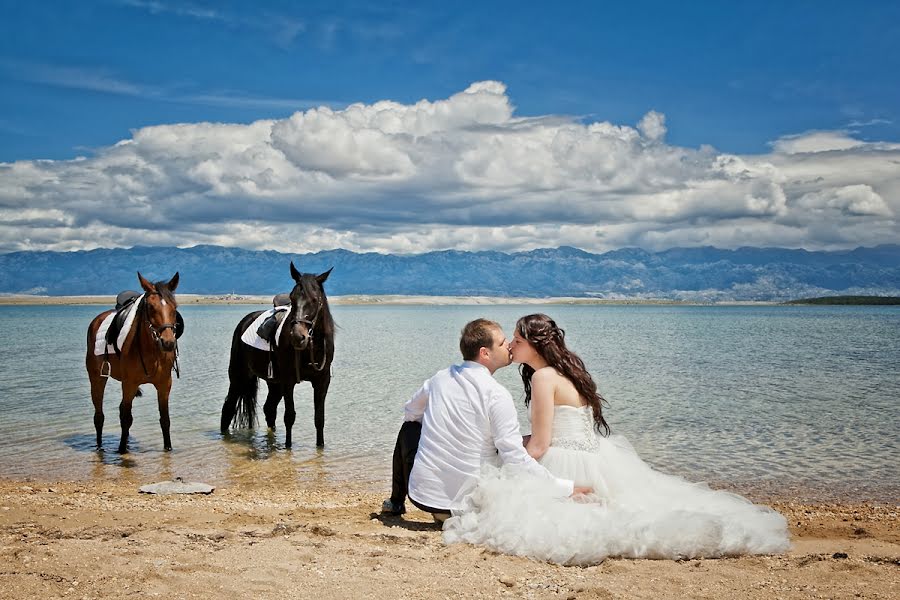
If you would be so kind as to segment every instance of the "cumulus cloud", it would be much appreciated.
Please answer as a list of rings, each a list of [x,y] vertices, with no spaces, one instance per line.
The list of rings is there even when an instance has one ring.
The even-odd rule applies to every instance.
[[[191,123],[148,127],[92,156],[63,161],[23,161],[0,164],[0,250],[68,250],[141,244],[189,246],[200,243],[300,252],[340,247],[356,251],[419,252],[448,248],[517,250],[567,244],[594,251],[632,245],[653,249],[699,245],[727,247],[769,245],[820,249],[898,242],[900,199],[900,144],[859,141],[846,131],[802,133],[773,141],[771,153],[743,156],[666,144],[666,115],[652,110],[634,125],[605,122],[584,123],[558,116],[519,117],[502,82],[478,82],[449,98],[404,104],[387,100],[338,110],[320,105],[287,118],[243,124]]]

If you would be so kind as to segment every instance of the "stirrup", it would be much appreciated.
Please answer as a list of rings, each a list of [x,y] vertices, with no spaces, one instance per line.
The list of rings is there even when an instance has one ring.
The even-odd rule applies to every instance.
[[[100,372],[100,376],[104,378],[109,378],[111,373],[111,366],[108,361],[104,361],[101,365]]]
[[[267,373],[267,379],[273,379],[274,375],[273,370],[273,364],[271,360],[268,362]]]

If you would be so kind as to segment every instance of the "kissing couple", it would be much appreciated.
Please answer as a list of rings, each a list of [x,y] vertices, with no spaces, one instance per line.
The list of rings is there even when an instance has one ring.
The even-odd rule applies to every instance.
[[[671,559],[781,553],[790,547],[785,517],[768,507],[757,505],[740,496],[657,471],[642,460],[623,436],[612,434],[603,413],[604,400],[581,358],[566,347],[565,331],[545,314],[531,314],[517,320],[512,340],[508,340],[499,323],[479,318],[464,325],[459,341],[463,362],[436,373],[404,404],[404,420],[393,452],[392,497],[383,503],[382,513],[404,514],[406,498],[441,524],[445,543],[477,543],[499,552],[536,558],[562,564],[597,564],[609,556]],[[532,430],[530,436],[522,438],[512,395],[492,375],[512,362],[519,363]]]

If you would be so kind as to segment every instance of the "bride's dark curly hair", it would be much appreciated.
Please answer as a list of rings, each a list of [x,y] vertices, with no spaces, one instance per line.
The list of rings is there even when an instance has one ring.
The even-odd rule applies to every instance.
[[[602,413],[602,406],[607,403],[599,393],[596,385],[580,357],[566,347],[564,338],[566,333],[546,314],[532,314],[522,317],[517,321],[515,329],[520,336],[531,344],[542,358],[562,375],[571,381],[580,395],[592,409],[595,430],[604,435],[609,435],[610,428]],[[531,380],[535,370],[523,362],[518,368],[524,384],[526,407],[530,404],[532,391]]]

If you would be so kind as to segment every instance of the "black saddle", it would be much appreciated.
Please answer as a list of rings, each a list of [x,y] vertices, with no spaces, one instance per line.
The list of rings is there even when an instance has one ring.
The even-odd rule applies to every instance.
[[[258,335],[269,343],[273,349],[275,345],[275,334],[280,324],[283,320],[288,311],[282,310],[278,310],[264,320],[257,330]],[[273,307],[290,306],[291,302],[289,293],[281,293],[274,296],[273,303]]]
[[[289,306],[291,304],[290,293],[279,293],[273,297],[273,307],[285,306]]]
[[[125,321],[130,308],[139,296],[140,298],[140,293],[131,290],[127,290],[119,293],[116,298],[116,313],[110,326],[106,333],[106,343],[113,346],[117,355],[122,353],[117,343],[118,338]]]
[[[115,316],[106,334],[106,343],[113,346],[117,355],[121,354],[121,350],[118,346],[117,341],[122,328],[126,320],[130,308],[141,294],[132,290],[126,290],[119,293],[116,298]],[[176,311],[176,322],[174,330],[176,339],[180,338],[184,331],[185,327],[183,318],[180,312]]]
[[[131,305],[140,295],[140,293],[132,290],[126,290],[119,293],[116,298],[116,311],[120,311],[124,308]]]

